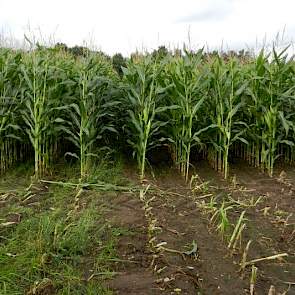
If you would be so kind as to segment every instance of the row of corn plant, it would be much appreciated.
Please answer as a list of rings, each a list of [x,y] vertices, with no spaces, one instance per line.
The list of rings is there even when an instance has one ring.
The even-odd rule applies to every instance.
[[[248,134],[250,143],[244,156],[248,160],[250,164],[260,168],[272,176],[275,162],[278,158],[282,158],[287,156],[286,151],[293,151],[294,142],[294,64],[292,59],[288,59],[285,53],[286,49],[278,54],[274,48],[272,54],[265,55],[262,50],[257,58],[245,69],[246,74],[246,78],[249,82],[246,92],[249,98],[248,103],[248,108],[245,113],[250,126]]]
[[[3,172],[17,160],[24,158],[23,154],[33,152],[35,176],[38,180],[57,159],[63,155],[75,157],[80,165],[80,180],[84,180],[89,176],[91,165],[101,156],[101,151],[114,148],[114,139],[123,146],[127,142],[137,162],[140,180],[144,180],[147,163],[148,153],[162,144],[169,145],[175,165],[187,181],[194,153],[202,152],[216,170],[221,171],[226,179],[230,175],[229,164],[231,155],[243,158],[253,165],[273,176],[275,161],[282,159],[290,163],[294,160],[295,124],[295,86],[295,67],[293,59],[288,57],[285,50],[278,52],[274,49],[268,54],[262,51],[256,56],[241,60],[236,56],[224,56],[216,53],[208,55],[202,50],[195,52],[184,50],[183,54],[174,55],[168,54],[161,58],[147,54],[138,55],[128,60],[120,78],[107,58],[97,53],[89,51],[80,58],[58,49],[38,47],[28,51],[0,49],[0,170]]]
[[[21,138],[20,127],[20,121],[18,117],[18,111],[20,107],[19,92],[20,94],[20,80],[18,76],[18,68],[21,57],[21,53],[6,49],[1,49],[0,52],[0,174],[4,172],[9,167],[20,157],[18,149]]]
[[[133,156],[136,157],[140,180],[144,179],[147,160],[147,151],[154,148],[164,140],[164,138],[158,136],[163,128],[167,125],[168,121],[159,119],[159,115],[175,107],[162,105],[166,94],[166,88],[161,85],[160,75],[164,65],[149,57],[148,58],[138,59],[135,63],[131,60],[123,71],[124,103],[128,106],[127,110],[128,114],[126,125],[124,127],[128,136],[127,142],[129,143],[133,150]],[[158,137],[158,141],[154,139]]]
[[[80,178],[85,179],[87,173],[89,158],[98,155],[94,152],[98,147],[102,148],[106,141],[100,140],[106,132],[115,132],[114,123],[114,109],[118,102],[114,99],[117,94],[114,90],[115,79],[118,79],[110,63],[102,56],[95,54],[91,57],[76,59],[72,56],[62,51],[39,47],[26,52],[15,53],[9,49],[1,51],[0,58],[0,101],[1,105],[0,118],[0,147],[1,171],[5,170],[16,157],[16,153],[32,151],[34,155],[34,173],[35,179],[40,179],[46,172],[49,167],[61,154],[60,150],[65,151],[65,155],[75,156],[80,161]],[[66,152],[64,146],[65,142],[74,143],[71,147],[68,143]],[[25,148],[20,149],[24,144]]]

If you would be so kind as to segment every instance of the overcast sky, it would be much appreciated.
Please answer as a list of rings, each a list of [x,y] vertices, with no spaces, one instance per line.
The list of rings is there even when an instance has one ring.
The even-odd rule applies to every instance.
[[[284,32],[286,42],[293,41],[295,37],[295,0],[156,0],[85,0],[81,1],[69,0],[0,0],[0,27],[3,35],[8,36],[12,35],[19,40],[23,39],[23,35],[29,31],[40,39],[40,30],[44,39],[67,43],[69,45],[81,45],[85,42],[110,54],[121,52],[126,55],[137,49],[145,49],[149,50],[163,44],[170,47],[180,46],[190,41],[191,47],[196,48],[206,45],[210,49],[221,48],[234,48],[249,47],[254,48],[260,45],[265,39],[269,42],[274,39],[278,32]]]

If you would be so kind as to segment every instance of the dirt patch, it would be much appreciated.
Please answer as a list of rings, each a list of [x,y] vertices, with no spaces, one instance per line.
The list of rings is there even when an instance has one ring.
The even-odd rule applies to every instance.
[[[271,202],[275,194],[269,185],[270,181],[268,177],[257,172],[259,177],[254,174],[255,169],[247,173],[245,168],[234,167],[231,172],[236,174],[235,184],[231,181],[226,181],[205,162],[199,162],[196,170],[203,183],[207,183],[206,192],[199,191],[192,193],[192,189],[184,181],[178,172],[173,169],[162,169],[147,177],[145,186],[150,185],[143,199],[138,192],[134,193],[120,193],[106,202],[109,211],[107,216],[112,226],[122,228],[126,232],[119,235],[117,249],[119,260],[111,266],[118,274],[106,284],[114,290],[115,294],[249,294],[251,267],[247,267],[244,271],[240,273],[240,267],[243,251],[248,241],[253,240],[247,256],[247,261],[280,253],[288,253],[290,256],[277,260],[257,262],[258,272],[255,288],[256,294],[267,295],[271,285],[275,286],[277,292],[281,294],[289,288],[288,295],[295,291],[293,287],[295,268],[294,253],[294,244],[290,239],[289,233],[284,225],[263,210],[269,206],[279,209]],[[242,235],[240,250],[231,251],[227,249],[228,244],[210,224],[210,216],[198,205],[201,199],[208,201],[207,194],[216,198],[217,206],[229,196],[234,205],[228,216],[233,228],[243,210],[246,210],[247,225]],[[265,196],[257,205],[247,208],[236,204],[240,202],[250,202],[252,197],[254,201],[261,195]],[[134,170],[128,169],[127,178],[138,185]],[[276,193],[282,190],[284,185],[276,182]],[[193,249],[192,255],[187,253]],[[257,187],[254,183],[257,178]]]
[[[132,193],[121,193],[106,201],[108,213],[105,215],[112,227],[121,229],[122,233],[118,232],[118,242],[116,250],[119,260],[112,265],[112,269],[117,273],[113,279],[107,283],[107,286],[113,290],[117,294],[159,294],[160,290],[156,283],[157,278],[153,273],[150,266],[152,255],[148,248],[147,233],[147,222],[145,218],[141,203],[137,195]]]
[[[231,220],[237,220],[242,210],[246,210],[246,215],[248,220],[246,229],[243,233],[243,244],[251,239],[252,243],[248,255],[248,260],[284,253],[286,253],[290,256],[278,260],[264,261],[256,264],[259,273],[256,288],[257,293],[266,294],[271,285],[275,285],[277,291],[282,293],[288,289],[288,294],[295,294],[294,284],[295,262],[295,246],[293,241],[294,229],[294,225],[292,220],[293,206],[293,196],[292,187],[269,177],[258,170],[241,162],[231,166],[231,175],[234,175],[235,183],[223,180],[221,175],[210,168],[208,164],[202,163],[203,169],[198,169],[198,174],[205,180],[210,178],[210,182],[216,186],[216,193],[222,191],[229,195],[232,199],[242,203],[247,202],[252,198],[256,199],[260,196],[264,196],[256,206],[245,208],[237,205],[236,210],[229,213]]]
[[[294,213],[295,211],[295,173],[290,166],[283,166],[277,167],[273,178],[271,178],[266,174],[253,167],[251,167],[242,161],[238,161],[236,164],[232,165],[231,170],[231,174],[236,176],[238,182],[240,186],[243,186],[252,191],[252,194],[265,196],[265,205],[271,207],[272,211],[276,210],[276,211],[280,210],[285,212]],[[293,220],[292,222],[295,222],[295,216],[292,216]]]
[[[109,286],[115,291],[115,294],[146,295],[159,294],[160,290],[155,284],[155,278],[151,271],[147,269],[141,269],[141,271],[137,270],[129,271],[124,272],[113,279]]]
[[[149,221],[143,208],[145,204],[139,198],[138,194],[120,194],[108,203],[109,210],[108,217],[112,225],[122,227],[131,231],[131,235],[122,235],[119,240],[117,249],[121,262],[116,263],[114,267],[119,274],[107,284],[117,294],[245,294],[248,287],[248,279],[242,280],[238,273],[238,267],[233,262],[220,238],[208,231],[208,221],[196,205],[194,199],[190,197],[191,190],[184,182],[182,177],[172,169],[162,171],[154,177],[149,177],[147,182],[151,185],[146,195],[149,201],[150,209],[145,208],[150,211],[154,219],[155,229],[151,238],[149,230]],[[195,242],[197,246],[197,251],[191,255],[182,254],[191,250]],[[165,249],[161,248],[152,248],[150,239],[154,239],[152,244],[163,244]],[[130,179],[136,179],[133,175]]]
[[[135,229],[143,227],[146,223],[143,213],[142,209],[142,205],[137,195],[132,193],[121,193],[116,197],[112,199],[108,206],[108,208],[110,211],[107,216],[113,224],[118,226],[131,227]]]
[[[170,280],[167,284],[163,284],[163,288],[171,291],[176,290],[181,290],[181,294],[223,294],[244,294],[248,284],[240,278],[238,274],[238,268],[233,262],[220,239],[208,231],[208,220],[196,206],[194,198],[191,198],[191,191],[185,183],[180,175],[175,171],[172,170],[165,175],[160,176],[154,183],[161,191],[161,195],[154,199],[152,205],[154,214],[161,229],[157,237],[158,242],[163,243],[167,243],[165,247],[179,251],[184,252],[192,248],[195,242],[198,248],[196,255],[189,257],[180,255],[179,253],[171,253],[165,250],[159,255],[157,268],[165,268],[160,277],[165,281],[168,277]]]

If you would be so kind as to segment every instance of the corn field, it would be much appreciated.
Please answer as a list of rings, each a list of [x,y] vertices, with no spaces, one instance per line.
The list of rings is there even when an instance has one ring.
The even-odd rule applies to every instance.
[[[129,150],[136,160],[140,179],[144,179],[146,170],[150,165],[148,159],[151,152],[161,146],[166,146],[175,166],[187,181],[189,179],[190,167],[197,164],[192,159],[199,155],[208,160],[211,166],[222,173],[225,179],[230,175],[230,156],[236,156],[272,176],[276,161],[294,162],[295,122],[295,64],[292,58],[288,57],[285,50],[279,52],[274,49],[269,53],[262,51],[256,56],[243,59],[233,56],[224,57],[220,54],[208,54],[201,50],[194,52],[187,50],[180,54],[158,58],[148,54],[130,57],[120,76],[114,70],[111,63],[104,56],[94,52],[89,52],[85,56],[75,57],[61,49],[39,48],[28,51],[1,48],[0,56],[0,173],[4,173],[10,167],[19,162],[30,160],[34,161],[34,178],[41,179],[61,157],[72,158],[79,162],[81,180],[87,179],[93,159],[98,158],[104,150]]]

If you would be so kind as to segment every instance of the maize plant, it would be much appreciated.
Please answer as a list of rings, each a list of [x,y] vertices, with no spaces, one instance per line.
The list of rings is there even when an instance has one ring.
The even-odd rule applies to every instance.
[[[248,126],[247,126],[246,122],[242,121],[240,115],[245,105],[243,95],[244,91],[248,84],[248,82],[244,80],[241,74],[240,67],[235,59],[230,59],[227,63],[218,56],[212,63],[210,72],[209,97],[212,97],[208,101],[208,111],[210,112],[212,124],[217,125],[215,137],[211,139],[211,148],[213,148],[213,158],[211,160],[217,170],[222,171],[225,179],[228,177],[229,171],[229,166],[228,162],[230,147],[236,141],[240,141],[246,144],[248,143],[244,136]],[[212,157],[212,153],[208,155]]]
[[[254,165],[266,171],[272,177],[275,160],[281,156],[278,150],[280,146],[287,146],[292,148],[294,144],[292,137],[290,139],[290,133],[294,133],[294,129],[293,116],[291,111],[294,104],[294,88],[292,78],[294,75],[294,69],[292,60],[287,61],[287,56],[284,56],[285,49],[278,55],[274,48],[271,62],[269,62],[270,56],[264,56],[263,50],[259,55],[254,66],[251,70],[249,79],[251,82],[247,91],[252,99],[249,105],[249,113],[252,118],[251,133],[251,138],[253,143],[252,154],[251,158],[255,158]]]
[[[48,56],[35,51],[25,56],[21,68],[23,79],[22,87],[23,103],[22,116],[26,126],[26,131],[34,150],[35,174],[35,178],[38,179],[44,171],[44,166],[45,159],[44,150],[44,146],[46,138],[46,122],[48,118],[46,115],[49,109],[48,90],[47,80],[48,76],[49,60]]]
[[[56,144],[64,119],[61,118],[64,109],[60,95],[64,94],[60,89],[61,84],[62,72],[59,67],[59,56],[53,56],[47,49],[39,49],[26,54],[22,61],[21,68],[21,74],[23,79],[21,88],[22,96],[22,107],[21,112],[22,118],[25,124],[25,130],[28,136],[34,150],[35,178],[38,179],[42,176],[48,167],[50,160],[54,151],[56,151]]]
[[[93,56],[80,59],[76,66],[74,74],[66,84],[72,86],[73,93],[70,96],[70,103],[67,107],[67,111],[69,115],[70,120],[67,121],[67,125],[63,130],[68,134],[67,139],[72,142],[79,152],[68,152],[65,154],[74,157],[78,159],[80,163],[80,181],[87,179],[87,173],[90,167],[91,162],[91,158],[98,158],[97,148],[96,143],[102,140],[103,134],[107,131],[116,132],[114,125],[110,119],[113,115],[112,110],[119,102],[111,96],[113,87],[111,78],[114,74],[107,63]],[[102,143],[99,147],[102,148]]]
[[[17,147],[18,143],[21,138],[21,130],[19,116],[20,101],[19,100],[19,92],[20,88],[18,71],[21,57],[21,53],[16,53],[6,49],[0,50],[0,173],[5,171],[10,166],[18,159],[18,154]]]
[[[158,140],[154,140],[156,137],[168,122],[166,121],[159,120],[158,116],[169,109],[173,108],[173,106],[166,106],[161,104],[166,89],[161,86],[160,79],[160,75],[163,65],[158,63],[148,56],[147,58],[140,59],[136,62],[129,62],[128,67],[123,69],[124,77],[123,76],[125,99],[126,103],[129,107],[127,111],[129,116],[129,119],[126,125],[127,132],[129,137],[127,141],[133,149],[133,156],[136,156],[139,172],[140,179],[143,180],[145,175],[146,155],[148,150],[154,147],[160,143],[162,139]]]
[[[167,65],[165,74],[166,76],[167,90],[169,94],[167,104],[172,104],[175,108],[170,110],[172,122],[171,133],[170,137],[173,143],[174,159],[181,173],[187,182],[189,173],[191,148],[197,144],[201,144],[199,135],[215,125],[212,124],[201,129],[201,117],[202,106],[207,94],[205,84],[206,81],[204,75],[202,62],[203,53],[201,49],[196,55],[186,51],[184,58],[175,58],[171,57],[169,62]]]

